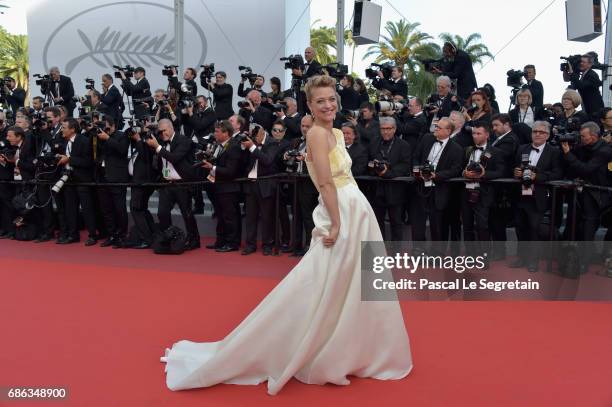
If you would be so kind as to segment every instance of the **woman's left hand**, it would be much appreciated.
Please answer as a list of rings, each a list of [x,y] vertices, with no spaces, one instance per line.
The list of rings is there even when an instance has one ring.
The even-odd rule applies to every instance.
[[[325,237],[323,238],[323,242],[325,247],[330,247],[334,245],[338,237],[339,233],[339,225],[332,225],[330,229],[329,234]]]

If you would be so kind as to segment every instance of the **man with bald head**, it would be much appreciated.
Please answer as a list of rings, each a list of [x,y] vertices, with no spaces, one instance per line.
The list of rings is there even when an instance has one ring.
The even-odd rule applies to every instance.
[[[52,67],[49,72],[50,78],[50,82],[43,82],[40,92],[46,95],[49,94],[55,105],[61,105],[66,107],[68,117],[72,117],[76,104],[72,99],[74,96],[74,90],[72,82],[70,78],[60,74],[59,68],[55,67]]]
[[[251,90],[247,95],[247,99],[246,99],[249,104],[249,106],[245,108],[250,112],[250,117],[249,119],[251,123],[255,123],[261,125],[266,131],[271,132],[272,125],[275,118],[273,113],[268,109],[262,106],[262,98],[261,93],[257,90]]]
[[[305,69],[303,75],[304,82],[311,77],[321,73],[321,64],[315,59],[316,55],[316,50],[312,47],[307,47],[304,52],[305,62]]]

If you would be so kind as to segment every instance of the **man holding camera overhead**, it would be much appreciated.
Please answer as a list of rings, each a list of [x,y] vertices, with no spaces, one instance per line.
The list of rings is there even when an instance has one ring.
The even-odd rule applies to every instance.
[[[100,100],[107,108],[107,114],[115,120],[115,123],[118,128],[123,128],[122,108],[124,108],[121,94],[113,82],[113,77],[109,74],[104,74],[102,77],[102,96]]]
[[[55,67],[52,67],[49,72],[49,80],[42,80],[41,85],[41,94],[50,95],[55,105],[63,105],[67,111],[68,117],[72,117],[76,105],[73,100],[74,94],[74,90],[72,82],[70,78],[60,74],[59,68]]]
[[[134,105],[134,115],[136,118],[141,120],[148,116],[147,103],[152,103],[152,96],[149,82],[145,76],[147,71],[142,67],[136,67],[133,71],[133,76],[136,82],[132,83],[131,79],[127,76],[132,73],[128,70],[126,75],[126,69],[120,69],[116,72],[115,76],[119,75],[122,81],[121,87],[124,89],[126,94],[131,97]]]
[[[377,74],[377,78],[373,81],[372,85],[379,90],[385,89],[391,92],[392,96],[401,98],[402,100],[407,99],[408,89],[407,83],[403,78],[403,69],[399,66],[392,66],[390,72],[390,77],[385,77],[385,69],[378,70]]]
[[[168,77],[169,82],[170,86],[178,91],[180,95],[190,95],[195,97],[197,94],[197,85],[194,78],[198,75],[195,69],[190,67],[186,68],[183,74],[184,83],[178,80],[177,70],[177,66],[170,66],[169,68],[171,76]],[[164,69],[164,73],[166,72],[168,68]]]
[[[3,89],[2,93],[7,103],[10,107],[12,112],[16,113],[18,109],[24,106],[24,102],[26,97],[26,93],[24,89],[20,87],[17,87],[15,79],[11,77],[5,77],[3,83]]]
[[[211,78],[207,76],[203,76],[205,72],[204,70],[201,75],[201,85],[209,89],[213,94],[214,111],[218,120],[226,120],[234,114],[232,105],[233,95],[233,88],[230,84],[226,83],[227,75],[224,71],[217,71],[215,75],[215,82],[210,81]]]

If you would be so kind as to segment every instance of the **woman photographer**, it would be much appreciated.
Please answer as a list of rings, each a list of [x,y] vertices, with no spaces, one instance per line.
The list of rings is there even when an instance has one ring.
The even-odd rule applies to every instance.
[[[515,99],[515,107],[509,113],[513,124],[523,123],[532,128],[535,121],[544,120],[545,116],[542,108],[535,108],[531,106],[532,102],[532,95],[530,89],[520,89],[517,93]]]
[[[581,105],[582,101],[581,97],[576,90],[569,89],[564,92],[561,102],[563,107],[563,114],[556,118],[553,128],[553,134],[555,135],[561,133],[576,131],[579,131],[581,125],[589,120],[587,114],[583,111],[577,111],[576,109]]]

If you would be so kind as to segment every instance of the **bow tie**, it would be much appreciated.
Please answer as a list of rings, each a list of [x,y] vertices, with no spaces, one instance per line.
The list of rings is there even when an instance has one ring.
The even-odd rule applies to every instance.
[[[531,149],[531,150],[536,152],[539,153],[540,151],[540,149],[532,146]]]
[[[484,147],[482,147],[476,146],[475,149],[476,150],[484,151]]]
[[[443,141],[439,140],[435,140],[435,143],[439,143],[441,146],[443,143]]]

